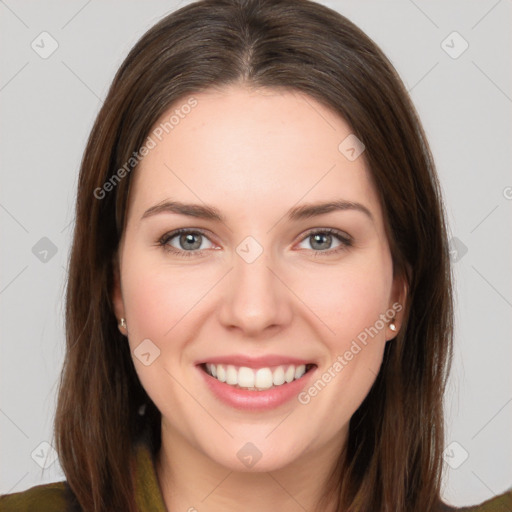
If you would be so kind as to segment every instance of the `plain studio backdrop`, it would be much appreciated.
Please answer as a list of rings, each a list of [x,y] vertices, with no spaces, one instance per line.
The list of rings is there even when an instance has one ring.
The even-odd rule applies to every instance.
[[[386,53],[403,79],[420,114],[435,157],[447,207],[456,283],[456,331],[454,364],[446,398],[447,421],[444,499],[454,505],[475,504],[512,486],[512,349],[510,341],[512,311],[511,242],[512,176],[511,172],[512,110],[512,0],[450,0],[340,1],[319,2],[342,13],[364,30]],[[73,227],[74,206],[79,164],[90,129],[115,73],[123,59],[142,34],[165,15],[190,2],[167,1],[34,1],[0,0],[1,193],[0,197],[1,251],[0,299],[1,303],[0,463],[0,493],[18,492],[38,484],[64,479],[50,445],[58,379],[64,355],[63,305],[67,261]]]

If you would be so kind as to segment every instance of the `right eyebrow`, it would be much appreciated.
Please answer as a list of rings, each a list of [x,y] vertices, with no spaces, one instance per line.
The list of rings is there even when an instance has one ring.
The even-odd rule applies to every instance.
[[[190,204],[174,201],[166,200],[149,208],[149,209],[145,211],[140,220],[162,213],[173,213],[209,220],[213,220],[224,223],[225,219],[224,218],[218,209],[212,206],[195,204]]]

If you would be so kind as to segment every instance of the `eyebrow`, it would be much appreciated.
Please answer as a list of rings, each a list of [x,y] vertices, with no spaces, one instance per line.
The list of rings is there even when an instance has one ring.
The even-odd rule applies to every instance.
[[[225,223],[225,218],[217,208],[208,205],[192,204],[184,203],[177,201],[166,200],[147,209],[142,216],[140,220],[162,213],[173,213],[207,220],[211,220]],[[296,221],[306,219],[336,211],[343,211],[352,210],[361,212],[368,216],[372,221],[374,220],[372,214],[368,208],[362,204],[357,202],[342,200],[326,202],[312,204],[306,204],[294,207],[287,212],[289,221]]]

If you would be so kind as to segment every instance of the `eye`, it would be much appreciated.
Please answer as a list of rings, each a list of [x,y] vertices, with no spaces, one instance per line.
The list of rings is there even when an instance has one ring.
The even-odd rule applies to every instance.
[[[331,228],[326,228],[324,229],[316,229],[308,232],[304,238],[303,238],[301,243],[308,241],[311,248],[314,252],[314,257],[318,256],[335,254],[345,250],[353,244],[352,238],[345,233]],[[338,244],[333,250],[332,246],[333,240],[338,242]]]
[[[203,232],[197,230],[183,229],[179,229],[166,234],[157,242],[165,250],[172,253],[185,256],[201,255],[204,250],[212,248],[213,247],[204,246],[203,242],[208,241],[212,244]]]
[[[214,248],[213,244],[202,231],[183,228],[165,234],[158,241],[158,245],[162,247],[165,251],[181,256],[189,257],[194,256],[203,256],[206,250]],[[353,244],[352,238],[345,233],[331,228],[310,230],[302,239],[301,243],[308,241],[314,256],[326,256],[338,253],[345,250]],[[333,241],[337,241],[338,245],[332,248]],[[204,246],[205,241],[209,242],[210,246]]]

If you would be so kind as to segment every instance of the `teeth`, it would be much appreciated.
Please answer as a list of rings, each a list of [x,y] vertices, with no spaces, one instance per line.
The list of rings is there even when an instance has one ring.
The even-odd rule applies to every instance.
[[[294,375],[295,379],[297,379],[301,377],[305,372],[305,365],[300,365],[295,369],[295,373]]]
[[[293,366],[289,366],[285,373],[285,381],[288,383],[292,382],[294,380],[295,374],[295,367]]]
[[[261,368],[256,371],[255,381],[255,385],[254,387],[262,389],[267,389],[273,386],[273,378],[272,371],[268,368]]]
[[[226,383],[232,385],[237,385],[238,383],[238,373],[235,367],[231,365],[228,365],[226,371]]]
[[[240,367],[238,374],[238,380],[237,384],[241,387],[250,388],[254,387],[255,383],[255,376],[254,372],[250,368],[244,367]],[[216,365],[211,365],[214,366]]]
[[[216,372],[216,378],[221,382],[225,382],[226,380],[226,372],[224,366],[220,365],[217,365]],[[210,366],[214,366],[216,365],[212,365]],[[212,371],[212,375],[213,377],[213,373]]]
[[[282,385],[285,381],[285,374],[284,370],[282,366],[279,366],[273,373],[273,384],[277,386]]]
[[[306,373],[306,365],[284,365],[276,367],[272,369],[267,367],[255,370],[248,367],[237,367],[229,365],[207,363],[205,365],[207,373],[221,382],[225,382],[230,385],[253,390],[263,390],[268,389],[274,386],[279,386],[300,378]]]

